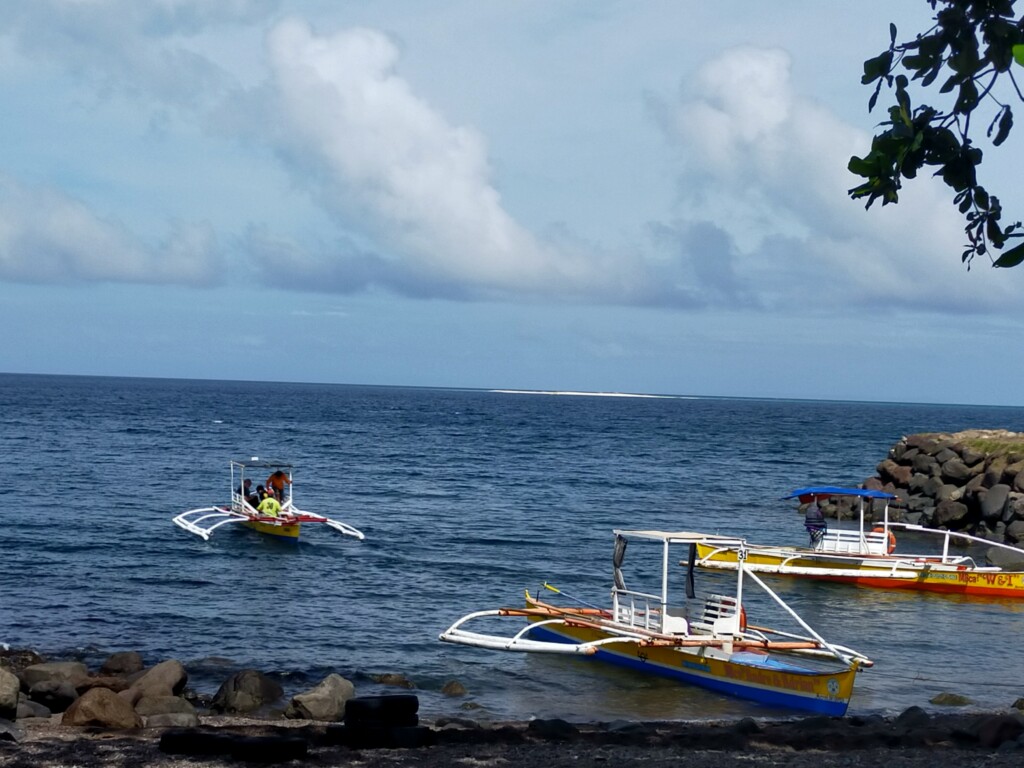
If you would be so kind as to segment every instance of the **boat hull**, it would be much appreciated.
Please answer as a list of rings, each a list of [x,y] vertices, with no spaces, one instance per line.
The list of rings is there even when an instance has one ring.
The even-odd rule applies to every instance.
[[[1024,599],[1024,572],[993,569],[977,569],[961,565],[945,565],[916,556],[878,556],[844,557],[790,548],[752,548],[748,551],[745,567],[754,572],[852,584],[870,588],[915,590],[949,594]],[[735,570],[737,566],[736,550],[717,550],[707,545],[697,544],[697,564],[703,567],[724,570]]]
[[[264,522],[259,520],[248,520],[242,523],[245,527],[265,535],[288,540],[296,540],[300,537],[301,525],[297,523]]]
[[[853,689],[856,667],[850,667],[830,672],[798,670],[760,652],[735,652],[730,660],[715,657],[712,649],[647,646],[640,646],[630,642],[600,647],[590,658],[643,673],[671,679],[720,693],[776,707],[813,712],[831,716],[842,716],[846,713]],[[554,642],[574,643],[594,641],[614,636],[602,630],[584,626],[551,624],[531,629],[531,637]]]

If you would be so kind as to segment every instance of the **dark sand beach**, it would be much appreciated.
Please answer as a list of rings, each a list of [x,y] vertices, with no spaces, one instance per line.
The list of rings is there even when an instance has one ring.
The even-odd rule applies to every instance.
[[[799,768],[880,766],[891,768],[946,768],[1019,766],[1024,748],[1024,716],[1017,712],[935,715],[914,707],[897,718],[812,718],[767,722],[750,719],[726,723],[639,723],[571,724],[558,720],[481,724],[465,720],[441,720],[405,730],[403,738],[420,743],[411,747],[378,746],[365,734],[345,733],[345,726],[304,721],[271,722],[223,716],[205,717],[199,729],[148,729],[118,732],[62,726],[59,717],[18,722],[20,741],[0,741],[0,766],[7,768],[87,768],[102,766],[156,766],[160,768],[216,768],[251,763],[326,766],[330,765],[387,766],[493,766],[518,765],[587,768],[599,766],[721,766],[727,761]],[[353,736],[363,747],[352,747]]]

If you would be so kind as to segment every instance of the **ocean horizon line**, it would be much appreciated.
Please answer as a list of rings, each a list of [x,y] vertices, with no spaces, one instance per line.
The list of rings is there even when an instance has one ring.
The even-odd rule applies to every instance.
[[[573,397],[601,397],[631,399],[763,401],[770,402],[867,404],[872,405],[968,407],[1005,409],[1019,409],[1024,405],[981,403],[957,403],[925,401],[904,401],[758,395],[726,395],[626,392],[610,390],[542,389],[507,387],[479,387],[445,385],[362,383],[327,381],[273,380],[210,378],[183,376],[161,376],[105,374],[15,372],[0,371],[0,377],[90,379],[99,379],[160,382],[167,381],[184,382],[266,385],[280,385],[396,389],[436,391],[457,391],[502,394],[528,394]]]

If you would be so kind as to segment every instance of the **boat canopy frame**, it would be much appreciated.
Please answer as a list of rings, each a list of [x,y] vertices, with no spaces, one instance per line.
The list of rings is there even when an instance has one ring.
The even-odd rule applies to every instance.
[[[497,650],[592,655],[600,647],[622,643],[645,645],[718,647],[729,650],[746,647],[767,648],[789,646],[788,650],[799,655],[837,660],[844,665],[870,667],[874,662],[855,650],[828,642],[808,624],[758,576],[745,568],[747,544],[743,538],[688,532],[670,532],[650,530],[614,529],[612,610],[604,610],[566,594],[546,583],[544,587],[560,593],[586,607],[582,609],[560,609],[531,598],[527,591],[527,602],[538,606],[534,608],[503,608],[473,612],[459,619],[438,637],[443,641]],[[673,549],[683,544],[695,551],[698,542],[737,550],[741,554],[736,579],[734,611],[715,620],[712,625],[702,626],[673,615],[669,591],[670,566],[677,564],[687,568],[687,596],[689,600],[694,564],[692,557],[674,562]],[[657,594],[626,588],[621,571],[626,548],[622,541],[645,540],[661,544],[660,590]],[[788,614],[808,635],[802,635],[761,627],[746,627],[743,622],[742,599],[745,579],[749,579]],[[592,626],[615,635],[599,640],[571,644],[528,638],[530,629],[558,623]],[[534,622],[510,636],[480,633],[463,629],[464,624],[481,617],[533,617]],[[782,642],[769,640],[768,634],[784,638]]]
[[[859,534],[862,552],[889,555],[887,551],[875,552],[879,543],[885,546],[893,529],[943,537],[942,550],[938,562],[945,565],[970,565],[975,572],[997,572],[1003,570],[997,566],[988,567],[976,565],[970,556],[950,554],[950,547],[960,540],[1005,550],[1024,556],[1024,550],[1018,547],[965,533],[942,529],[929,528],[918,524],[891,521],[889,517],[890,502],[900,499],[896,494],[878,490],[832,486],[810,486],[790,492],[783,500],[799,499],[803,503],[822,498],[841,496],[858,498]],[[864,499],[873,500],[885,500],[881,525],[882,530],[869,537],[864,517]],[[928,564],[914,561],[923,560],[920,556],[908,555],[899,565],[900,569],[920,570]],[[916,574],[908,573],[895,578],[914,578]],[[853,558],[858,553],[850,553]],[[845,553],[837,552],[839,556]]]

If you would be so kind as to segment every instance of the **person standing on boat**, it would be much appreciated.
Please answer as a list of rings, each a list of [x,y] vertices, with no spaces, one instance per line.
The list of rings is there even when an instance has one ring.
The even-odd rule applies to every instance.
[[[287,473],[279,469],[273,473],[267,478],[266,487],[279,501],[283,502],[285,498],[284,493],[285,485],[291,485],[291,480]]]
[[[812,549],[816,549],[820,544],[827,529],[825,518],[816,498],[814,498],[807,507],[805,514],[805,527],[808,532],[810,539],[809,545]]]

